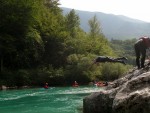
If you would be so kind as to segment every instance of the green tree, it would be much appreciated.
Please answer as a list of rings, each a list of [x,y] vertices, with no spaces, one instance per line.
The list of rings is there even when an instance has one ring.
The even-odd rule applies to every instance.
[[[64,18],[62,14],[62,12],[58,6],[59,5],[58,2],[57,4],[58,0],[51,0],[49,1],[47,0],[44,5],[46,6],[42,12],[42,20],[40,28],[40,33],[42,37],[42,39],[44,43],[44,54],[43,52],[41,61],[42,65],[46,66],[47,68],[50,64],[51,65],[56,68],[61,67],[63,64],[64,66],[65,58],[64,52],[65,50],[65,44],[64,42],[68,36],[68,34],[65,30]]]
[[[118,55],[119,56],[124,56],[128,58],[128,59],[127,63],[130,64],[135,65],[135,55],[134,48],[134,44],[137,40],[137,39],[123,40],[117,40],[113,39],[110,41],[111,45],[112,50],[113,48],[114,53]]]
[[[69,31],[71,37],[75,37],[76,36],[76,32],[78,31],[80,23],[79,16],[76,14],[74,9],[72,9],[66,16],[65,20],[66,24],[67,31]]]
[[[94,17],[89,20],[90,32],[90,34],[92,38],[96,37],[101,34],[102,35],[100,23],[97,19],[96,14]]]
[[[5,1],[1,1],[0,12],[0,16],[4,18],[0,18],[0,42],[2,42],[0,47],[1,53],[1,67],[3,67],[3,65],[8,68],[8,67],[11,69],[24,68],[30,66],[30,62],[33,62],[38,50],[39,46],[41,46],[42,42],[42,40],[39,33],[36,29],[38,27],[39,23],[39,13],[41,9],[41,4],[42,0],[9,0]],[[33,48],[28,48],[32,45]],[[13,49],[8,49],[11,48]]]

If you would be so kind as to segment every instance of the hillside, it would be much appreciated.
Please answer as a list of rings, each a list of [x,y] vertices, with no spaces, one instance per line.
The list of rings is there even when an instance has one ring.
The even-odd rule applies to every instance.
[[[107,38],[110,39],[126,39],[137,38],[144,35],[147,36],[149,36],[150,34],[149,30],[150,28],[150,23],[149,23],[135,19],[130,18],[125,16],[119,15],[108,14],[99,12],[91,12],[85,11],[75,10],[78,15],[79,15],[80,19],[81,28],[86,32],[88,32],[89,31],[88,20],[92,18],[95,14],[101,25],[102,29],[102,31]],[[68,13],[71,9],[67,8],[62,8],[63,12],[64,15]]]

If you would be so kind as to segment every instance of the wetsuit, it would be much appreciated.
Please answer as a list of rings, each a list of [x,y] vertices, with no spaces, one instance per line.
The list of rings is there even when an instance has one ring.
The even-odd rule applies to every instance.
[[[96,62],[116,62],[125,64],[126,63],[122,60],[128,60],[124,57],[117,58],[113,58],[105,56],[98,56],[95,61]]]
[[[110,60],[107,56],[99,56],[96,58],[96,62],[106,62]]]

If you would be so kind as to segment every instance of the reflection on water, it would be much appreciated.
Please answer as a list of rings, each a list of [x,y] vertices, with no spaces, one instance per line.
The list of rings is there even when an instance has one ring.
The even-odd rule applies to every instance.
[[[81,113],[82,111],[83,102],[83,98],[93,92],[97,92],[101,90],[102,90],[102,88],[96,87],[56,87],[52,87],[48,89],[41,88],[33,89],[14,90],[12,90],[0,91],[0,113]]]

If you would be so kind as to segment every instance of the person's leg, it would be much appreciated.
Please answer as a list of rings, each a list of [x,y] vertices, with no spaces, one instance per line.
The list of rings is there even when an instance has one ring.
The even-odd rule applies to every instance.
[[[117,57],[119,58],[115,58],[115,60],[127,60],[127,58],[125,57]]]
[[[144,66],[146,55],[146,49],[143,48],[141,52],[142,53],[141,64],[141,68],[142,68],[146,67]]]
[[[114,60],[114,62],[118,63],[122,63],[122,64],[126,65],[125,61],[123,60]]]
[[[107,59],[107,62],[119,63],[126,64],[123,60],[120,60],[109,57],[107,57],[106,61]]]
[[[136,46],[135,44],[134,49],[135,47],[136,60],[136,64],[138,67],[139,70],[140,68],[140,60],[139,62],[140,56],[140,50],[137,44]]]

